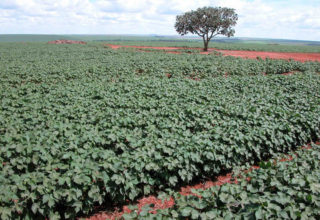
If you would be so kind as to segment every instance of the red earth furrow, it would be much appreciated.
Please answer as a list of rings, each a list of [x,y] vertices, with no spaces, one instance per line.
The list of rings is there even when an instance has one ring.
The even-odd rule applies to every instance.
[[[269,58],[272,59],[282,59],[289,60],[291,59],[302,62],[311,61],[319,61],[320,63],[320,53],[304,53],[282,52],[276,52],[256,51],[252,51],[230,50],[222,50],[211,48],[207,52],[203,51],[199,53],[201,54],[209,54],[213,52],[214,51],[220,52],[225,56],[232,56],[251,59],[256,59],[259,57],[263,59]],[[203,49],[199,48],[194,48],[172,47],[163,47],[141,46],[135,46],[121,45],[105,44],[105,46],[107,46],[113,49],[117,49],[123,47],[128,48],[149,49],[166,50],[170,50],[166,53],[172,53],[179,54],[179,52],[175,51],[169,51],[172,50],[191,49],[200,51]]]
[[[197,196],[197,197],[201,198],[201,196],[191,192],[195,189],[206,189],[217,186],[220,186],[227,183],[232,184],[238,184],[238,179],[232,176],[232,172],[225,175],[218,176],[216,181],[208,181],[191,186],[181,187],[180,194],[184,196],[191,195]],[[175,202],[172,196],[169,200],[163,201],[160,199],[158,199],[154,196],[148,196],[138,200],[136,204],[138,208],[138,215],[141,211],[145,205],[153,205],[153,209],[149,213],[156,213],[157,210],[170,208],[174,206]],[[133,212],[127,206],[123,206],[121,211],[118,209],[112,212],[105,212],[97,213],[85,220],[104,220],[109,219],[113,220],[121,218],[123,214]],[[290,161],[294,159],[291,155],[287,155],[287,157],[280,159],[279,162],[283,162]],[[244,173],[250,172],[255,169],[259,169],[259,166],[253,166],[247,170],[241,171]],[[311,149],[311,143],[306,145],[300,148],[306,150]],[[252,180],[248,176],[247,181]],[[314,144],[320,145],[319,141]],[[241,174],[238,178],[242,178]]]
[[[226,56],[233,56],[240,57],[244,58],[255,59],[259,57],[263,59],[269,58],[274,59],[284,59],[286,60],[293,59],[297,61],[303,62],[308,61],[320,61],[320,53],[293,53],[285,52],[287,53],[281,52],[274,52],[254,51],[242,51],[222,50],[218,50],[216,51],[221,52]]]

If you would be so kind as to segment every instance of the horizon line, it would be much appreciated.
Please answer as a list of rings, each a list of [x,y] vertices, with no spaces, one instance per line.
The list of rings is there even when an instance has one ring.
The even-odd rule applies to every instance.
[[[140,36],[159,37],[170,37],[187,38],[196,39],[194,38],[198,38],[202,39],[198,36],[193,35],[187,36],[176,35],[148,34],[42,34],[24,33],[22,34],[0,34],[0,36],[9,35],[11,36],[16,35],[31,35],[50,36],[60,36],[58,35],[65,36]],[[213,39],[219,38],[226,39],[238,39],[245,38],[253,40],[257,39],[272,40],[280,40],[295,41],[314,42],[319,42],[320,44],[320,40],[305,40],[299,39],[279,38],[274,38],[254,37],[230,37],[218,36]]]

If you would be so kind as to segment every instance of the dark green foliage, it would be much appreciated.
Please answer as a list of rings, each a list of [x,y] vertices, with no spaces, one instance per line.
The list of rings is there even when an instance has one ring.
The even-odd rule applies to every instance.
[[[138,219],[233,219],[320,219],[320,145],[313,145],[313,148],[308,150],[300,150],[291,155],[293,157],[293,161],[279,162],[280,157],[278,160],[270,160],[269,166],[265,166],[246,174],[242,172],[242,177],[237,184],[227,184],[203,190],[192,190],[195,195],[183,196],[178,193],[174,193],[175,205],[169,209],[163,210],[158,210],[156,214],[150,214],[146,206],[144,216],[139,215]],[[124,219],[129,219],[135,212],[131,214],[126,214]],[[161,199],[167,199],[169,195],[162,194]],[[283,154],[282,157],[289,157]]]
[[[235,9],[223,7],[203,7],[198,9],[194,11],[187,12],[182,15],[178,15],[176,18],[175,29],[179,34],[184,35],[189,33],[196,34],[202,38],[204,43],[204,51],[207,51],[208,47],[208,44],[212,38],[218,35],[224,35],[228,37],[234,36],[235,31],[233,27],[235,26],[239,16],[235,13]]]
[[[303,73],[310,72],[320,72],[320,62],[309,62],[303,63],[295,61],[275,60],[268,59],[264,60],[260,59],[254,60],[231,57],[226,57],[211,55],[189,54],[166,54],[160,51],[146,53],[142,52],[137,53],[135,49],[128,49],[122,48],[117,51],[102,47],[101,45],[93,44],[84,46],[80,45],[49,45],[37,43],[32,44],[1,44],[1,66],[0,64],[1,81],[7,81],[15,85],[28,82],[31,79],[34,83],[49,82],[56,83],[62,81],[71,80],[97,78],[102,80],[117,81],[122,80],[122,78],[147,76],[154,77],[161,77],[165,78],[167,74],[171,74],[173,78],[208,78],[227,75],[248,75],[279,74],[292,71],[298,71]]]
[[[319,138],[320,108],[320,75],[308,73],[318,67],[318,63],[301,64],[297,62],[245,60],[215,56],[184,55],[180,57],[156,53],[141,54],[125,50],[113,51],[92,45],[54,45],[32,44],[24,46],[9,44],[2,47],[0,66],[0,206],[1,219],[48,217],[55,219],[61,215],[70,219],[81,213],[88,213],[95,205],[103,202],[116,203],[154,192],[158,189],[174,188],[181,183],[187,183],[195,179],[210,177],[239,165],[250,164],[280,152],[285,152],[314,138]],[[288,77],[275,75],[267,76],[247,76],[272,65],[301,67],[302,74]],[[186,79],[196,68],[202,75],[200,81]],[[217,77],[224,74],[221,69],[229,71],[230,75],[244,75],[244,77]],[[171,66],[174,70],[173,77],[169,79],[164,75]],[[203,60],[200,66],[196,59]]]

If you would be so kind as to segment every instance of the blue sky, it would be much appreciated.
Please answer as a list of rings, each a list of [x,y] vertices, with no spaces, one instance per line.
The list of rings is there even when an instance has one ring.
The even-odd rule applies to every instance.
[[[320,40],[320,0],[0,0],[0,34],[143,34],[176,35],[174,28],[175,18],[177,15],[190,10],[205,6],[218,6],[235,8],[239,16],[239,20],[236,29],[235,37],[253,37],[310,40]]]

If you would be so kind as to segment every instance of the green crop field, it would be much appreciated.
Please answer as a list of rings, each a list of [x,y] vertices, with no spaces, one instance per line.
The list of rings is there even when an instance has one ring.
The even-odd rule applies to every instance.
[[[176,202],[173,207],[160,211],[156,214],[149,213],[148,206],[138,217],[136,211],[123,216],[129,219],[141,218],[176,219],[254,218],[259,219],[281,218],[302,219],[320,219],[320,188],[319,145],[313,144],[311,150],[297,150],[304,144],[320,140],[320,63],[265,59],[244,59],[213,54],[207,55],[189,53],[169,54],[159,51],[142,52],[131,48],[122,48],[114,50],[104,46],[104,42],[90,42],[86,45],[51,45],[44,43],[6,43],[0,44],[0,219],[72,219],[92,213],[95,206],[113,207],[149,195],[173,196]],[[180,196],[174,191],[185,185],[213,178],[221,174],[246,168],[255,164],[260,164],[260,169],[246,174],[251,180],[242,179],[239,184],[216,187],[196,192],[204,199],[200,200],[198,196]],[[294,160],[285,163],[262,162],[292,153]],[[149,42],[153,44],[172,44],[168,42]],[[289,76],[281,74],[289,72],[296,73]]]
[[[193,194],[187,195],[173,192],[160,194],[158,198],[167,201],[171,201],[174,197],[175,203],[172,207],[154,212],[153,207],[145,206],[140,210],[139,217],[137,214],[137,206],[128,206],[128,212],[123,217],[127,219],[166,219],[184,219],[188,218],[195,219],[319,219],[319,196],[320,184],[319,186],[320,172],[319,153],[320,145],[312,145],[313,149],[305,150],[300,150],[289,156],[292,160],[286,161],[272,160],[266,163],[262,162],[259,169],[255,169],[248,173],[246,173],[240,177],[234,174],[233,181],[237,181],[237,184],[227,184],[220,186],[204,189],[192,190]],[[289,155],[281,155],[287,157]]]

